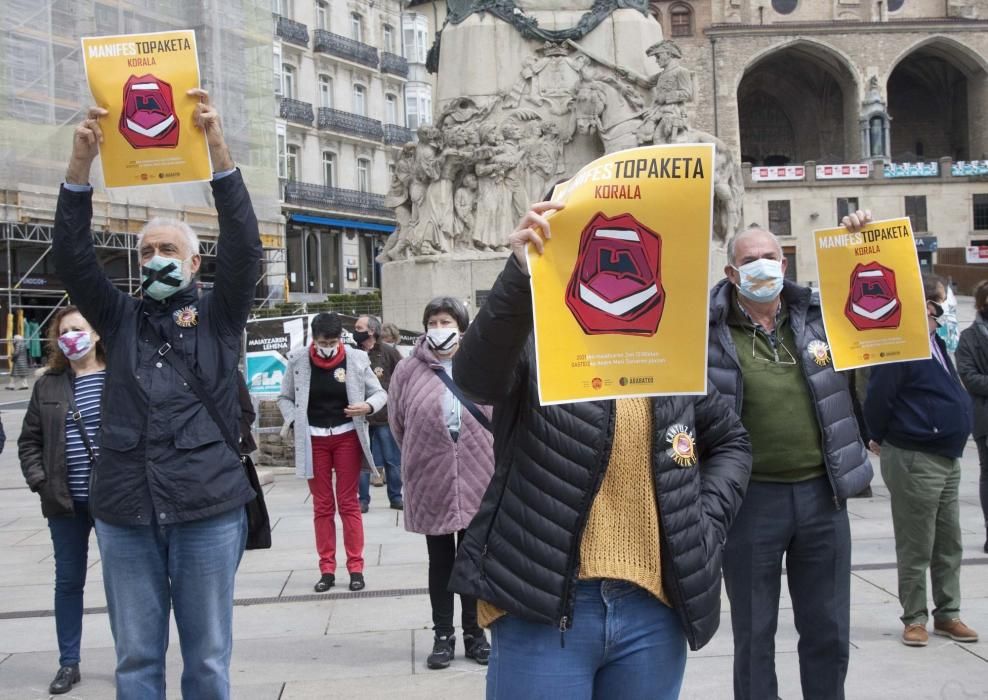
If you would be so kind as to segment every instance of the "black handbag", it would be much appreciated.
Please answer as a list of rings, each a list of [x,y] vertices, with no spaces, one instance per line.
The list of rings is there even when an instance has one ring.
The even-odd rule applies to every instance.
[[[248,480],[256,496],[245,505],[248,527],[246,549],[269,549],[272,545],[270,519],[255,466],[249,456],[241,454],[239,440],[235,439],[220,416],[218,409],[210,394],[206,392],[198,377],[185,361],[161,335],[149,321],[147,325],[159,343],[157,354],[168,362],[185,381],[202,403],[232,450],[239,456]]]

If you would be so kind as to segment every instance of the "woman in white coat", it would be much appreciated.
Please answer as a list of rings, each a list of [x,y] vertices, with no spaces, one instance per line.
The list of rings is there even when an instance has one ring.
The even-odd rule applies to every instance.
[[[387,396],[371,367],[365,352],[346,346],[340,341],[342,322],[337,314],[322,313],[314,317],[311,325],[312,345],[289,353],[287,369],[278,403],[286,423],[294,425],[296,474],[307,479],[313,500],[315,536],[321,576],[313,590],[323,593],[335,585],[336,555],[336,532],[335,515],[338,510],[342,523],[350,590],[359,591],[365,587],[363,550],[364,538],[358,495],[358,481],[361,470],[374,470],[366,417],[382,408],[387,403]]]

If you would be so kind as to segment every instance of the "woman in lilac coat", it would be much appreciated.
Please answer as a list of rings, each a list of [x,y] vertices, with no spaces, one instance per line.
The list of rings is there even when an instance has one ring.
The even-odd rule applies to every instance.
[[[481,408],[458,396],[461,392],[452,389],[452,359],[459,347],[459,339],[469,323],[469,315],[463,303],[454,298],[443,297],[432,300],[426,308],[422,319],[426,334],[419,339],[411,356],[399,362],[392,376],[389,391],[389,423],[402,452],[402,479],[405,491],[404,514],[406,530],[426,535],[429,559],[429,588],[435,637],[433,650],[426,661],[430,669],[447,668],[455,654],[453,594],[447,590],[458,544],[476,512],[493,473],[493,439],[489,429],[490,408]],[[487,664],[491,647],[477,621],[476,599],[461,597],[464,655],[482,665]]]

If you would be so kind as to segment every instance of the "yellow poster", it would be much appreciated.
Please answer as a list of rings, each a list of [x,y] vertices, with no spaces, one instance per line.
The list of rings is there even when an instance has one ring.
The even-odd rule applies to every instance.
[[[555,188],[552,200],[565,203],[566,208],[551,214],[552,235],[542,256],[529,250],[540,400],[543,405],[610,398],[675,394],[705,394],[706,388],[707,322],[715,146],[689,144],[628,149],[601,157]]]
[[[844,227],[815,231],[815,247],[823,317],[835,369],[843,370],[880,364],[930,358],[930,349],[926,305],[915,241],[908,217],[873,222],[857,233],[849,233]]]
[[[186,95],[189,89],[201,87],[194,30],[182,30],[156,33],[86,38],[81,39],[88,83],[97,105],[110,111],[100,122],[104,138],[100,151],[105,186],[109,188],[126,186],[164,184],[209,180],[212,176],[210,159],[204,133],[193,125],[193,114],[198,98]]]

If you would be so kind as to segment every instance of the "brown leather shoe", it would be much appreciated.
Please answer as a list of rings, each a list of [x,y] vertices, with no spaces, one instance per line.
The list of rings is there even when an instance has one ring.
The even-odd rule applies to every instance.
[[[947,622],[934,621],[934,634],[941,636],[948,637],[953,641],[969,643],[978,641],[978,636],[977,632],[967,626],[959,619],[956,618]]]
[[[928,635],[925,624],[914,623],[906,626],[902,636],[903,645],[917,647],[925,647],[928,643]]]

